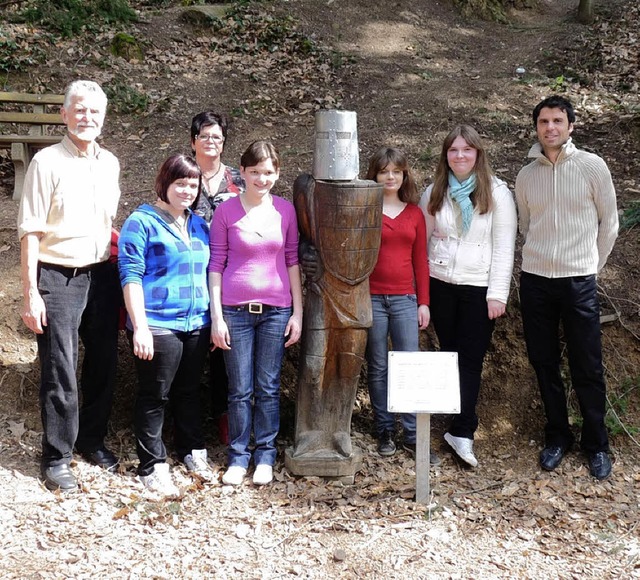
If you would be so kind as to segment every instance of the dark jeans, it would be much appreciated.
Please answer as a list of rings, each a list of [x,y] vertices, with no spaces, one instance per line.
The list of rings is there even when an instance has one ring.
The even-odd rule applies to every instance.
[[[608,451],[608,437],[604,422],[606,407],[606,392],[603,374],[599,311],[596,280],[594,275],[551,279],[523,272],[520,291],[524,333],[530,362],[535,370],[546,415],[545,439],[546,445],[570,446],[574,441],[569,424],[565,389],[560,370],[561,352],[559,340],[559,327],[561,320],[568,349],[568,357],[572,385],[576,393],[583,419],[581,446],[585,452]]]
[[[489,345],[495,324],[494,320],[489,319],[486,299],[487,287],[448,284],[432,277],[430,280],[431,316],[440,345],[441,351],[457,352],[460,378],[461,411],[459,415],[455,415],[449,430],[452,436],[473,439],[478,425],[476,406],[480,388],[481,376],[484,358]]]
[[[78,270],[43,263],[39,265],[38,286],[46,307],[47,321],[43,334],[37,336],[38,349],[41,368],[40,401],[43,427],[42,466],[47,467],[71,462],[74,445],[79,452],[90,453],[103,446],[112,404],[117,362],[117,344],[120,288],[115,264],[105,262],[88,268]],[[79,336],[85,351],[80,382],[82,405],[79,409],[79,391],[76,376]]]
[[[139,462],[138,475],[150,475],[155,464],[165,462],[167,454],[162,435],[166,407],[169,402],[173,417],[176,453],[182,459],[194,449],[204,449],[204,443],[199,382],[210,340],[210,327],[187,332],[176,332],[164,329],[152,328],[154,343],[154,356],[150,361],[135,357],[135,364],[138,375],[139,384],[134,417],[134,424]]]
[[[223,350],[218,348],[210,352],[209,362],[210,374],[211,404],[211,413],[213,417],[218,417],[227,412],[228,406],[228,380]]]

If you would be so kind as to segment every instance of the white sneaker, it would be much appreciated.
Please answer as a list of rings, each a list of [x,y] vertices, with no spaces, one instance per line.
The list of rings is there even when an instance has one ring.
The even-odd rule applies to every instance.
[[[466,463],[473,467],[477,467],[478,462],[473,452],[473,440],[468,438],[452,436],[448,431],[444,436],[445,441],[449,444],[456,454]]]
[[[222,478],[222,483],[228,485],[235,485],[233,486],[241,485],[244,478],[247,470],[244,468],[238,465],[229,467],[225,473]]]
[[[207,453],[206,449],[194,449],[191,453],[185,456],[183,461],[188,471],[198,476],[205,481],[209,482],[214,480],[215,476],[207,461]]]
[[[256,485],[265,485],[271,483],[273,479],[273,466],[265,464],[260,464],[256,466],[256,468],[253,477],[253,483]]]
[[[151,491],[167,497],[176,497],[180,495],[178,487],[174,485],[169,470],[169,465],[166,463],[158,463],[153,466],[153,470],[149,475],[143,476],[139,476],[140,480],[147,489]]]

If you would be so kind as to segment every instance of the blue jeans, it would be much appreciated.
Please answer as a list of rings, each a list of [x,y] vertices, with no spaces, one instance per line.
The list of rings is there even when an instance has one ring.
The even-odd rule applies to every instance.
[[[170,402],[174,423],[174,435],[176,451],[181,460],[194,449],[203,449],[205,445],[202,429],[202,413],[199,386],[200,377],[210,341],[210,328],[206,327],[189,332],[181,332],[151,327],[155,353],[151,361],[134,357],[139,383],[134,418],[137,452],[139,459],[138,474],[145,476],[152,472],[155,464],[167,461],[167,453],[162,437],[166,405]],[[133,333],[128,332],[130,341]]]
[[[460,381],[461,412],[453,417],[449,432],[452,436],[473,439],[478,425],[476,407],[480,389],[482,369],[485,355],[490,343],[496,321],[488,318],[487,287],[450,284],[431,277],[430,282],[431,306],[431,317],[438,339],[441,351],[457,352]]]
[[[606,409],[606,394],[602,358],[599,303],[597,295],[597,284],[595,275],[558,278],[553,279],[522,272],[520,294],[524,333],[530,362],[536,373],[547,420],[545,428],[545,444],[549,446],[560,445],[567,447],[571,446],[574,438],[569,425],[565,388],[560,369],[561,353],[559,338],[559,328],[562,323],[567,348],[572,387],[576,392],[583,419],[580,447],[586,452],[609,451],[608,436],[604,421]]]
[[[368,371],[368,386],[371,403],[374,411],[375,427],[378,437],[386,431],[394,431],[394,415],[387,410],[388,378],[388,340],[390,336],[393,351],[419,351],[418,305],[416,295],[371,295],[373,320],[372,326],[368,331],[366,355]],[[416,419],[415,414],[401,414],[404,431],[404,439],[406,443],[416,443]]]
[[[41,367],[40,400],[43,428],[42,453],[42,467],[47,467],[70,463],[74,446],[80,453],[91,453],[103,446],[112,404],[117,362],[118,316],[121,294],[116,265],[105,262],[87,268],[77,269],[43,263],[39,265],[39,289],[46,306],[48,324],[44,328],[44,333],[36,336]],[[80,384],[75,380],[80,337],[85,349]]]
[[[285,339],[284,335],[287,323],[292,313],[292,307],[265,307],[262,314],[252,314],[243,307],[223,306],[223,316],[230,334],[231,349],[224,352],[229,384],[228,418],[229,424],[229,448],[228,452],[229,466],[248,467],[251,457],[249,446],[252,428],[255,442],[254,461],[256,465],[263,464],[274,465],[276,456],[275,442],[279,430],[280,410],[279,391]]]

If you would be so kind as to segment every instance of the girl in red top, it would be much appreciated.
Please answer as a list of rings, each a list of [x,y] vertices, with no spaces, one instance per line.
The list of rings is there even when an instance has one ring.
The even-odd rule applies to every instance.
[[[378,261],[369,279],[372,304],[373,323],[368,333],[367,352],[369,394],[374,412],[376,433],[378,438],[378,454],[388,456],[395,454],[395,417],[387,409],[388,337],[395,351],[419,351],[419,330],[427,327],[430,319],[429,302],[429,276],[424,215],[417,205],[418,191],[409,169],[406,156],[398,149],[383,147],[374,154],[370,161],[366,178],[382,184],[384,188],[381,243]],[[415,454],[416,434],[416,419],[414,414],[402,414],[403,433],[403,448]],[[431,453],[431,463],[438,463],[437,457]]]

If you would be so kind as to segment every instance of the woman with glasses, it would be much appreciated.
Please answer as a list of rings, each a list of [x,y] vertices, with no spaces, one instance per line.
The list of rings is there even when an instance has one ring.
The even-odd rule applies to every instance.
[[[191,128],[191,145],[197,163],[202,173],[202,193],[194,212],[204,218],[207,223],[211,223],[213,213],[220,203],[243,192],[245,185],[238,169],[225,165],[221,159],[227,137],[228,119],[223,115],[209,111],[199,113],[193,117]]]
[[[210,111],[205,111],[193,116],[191,127],[191,146],[197,163],[202,173],[202,191],[193,213],[202,217],[210,226],[215,209],[224,201],[242,193],[245,189],[245,184],[238,169],[224,164],[221,159],[227,137],[228,127],[228,119],[223,115]],[[219,440],[224,444],[228,444],[228,421],[227,414],[228,380],[222,351],[217,349],[210,353],[211,415],[217,420]]]

